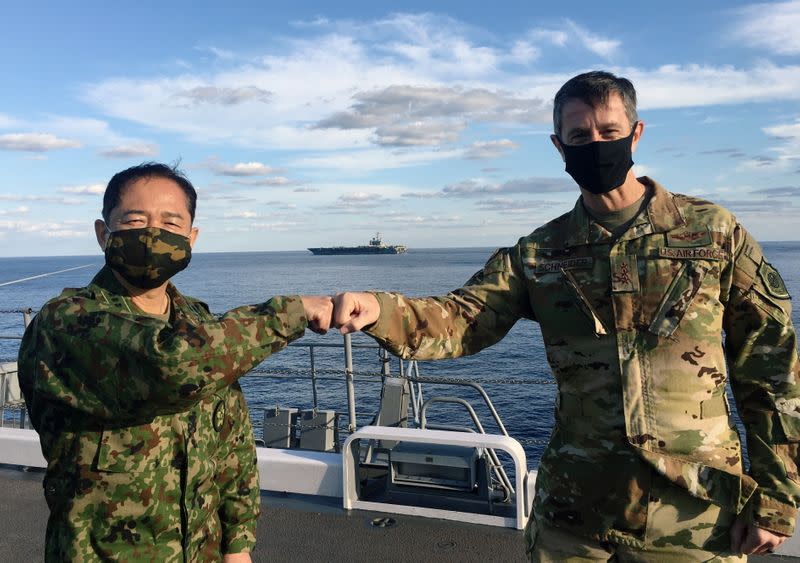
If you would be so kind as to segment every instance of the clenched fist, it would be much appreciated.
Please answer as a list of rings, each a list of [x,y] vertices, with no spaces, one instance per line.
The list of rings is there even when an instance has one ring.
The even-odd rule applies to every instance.
[[[343,335],[358,331],[367,326],[377,321],[380,314],[380,306],[374,294],[363,292],[346,292],[337,294],[333,299],[334,308],[333,317],[333,326],[338,327]]]
[[[319,334],[325,334],[332,325],[333,307],[333,303],[330,296],[301,296],[302,303],[304,307],[306,316],[308,320],[308,325],[311,330]]]

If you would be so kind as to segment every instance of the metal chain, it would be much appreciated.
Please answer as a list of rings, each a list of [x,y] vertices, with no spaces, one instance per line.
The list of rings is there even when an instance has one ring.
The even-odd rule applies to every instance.
[[[261,426],[264,427],[273,427],[288,428],[305,431],[314,430],[322,428],[331,429],[335,427],[335,423],[322,424],[318,425],[308,426],[299,423],[288,425],[289,424],[271,423],[264,422]]]
[[[524,446],[529,446],[546,445],[550,442],[548,440],[532,438],[515,438],[520,444]]]
[[[8,309],[4,310],[0,309],[0,314],[17,314],[26,313],[30,314],[35,312],[37,312],[30,308],[25,308],[27,309]]]
[[[554,385],[556,380],[546,379],[530,379],[508,378],[478,379],[426,376],[423,378],[407,377],[408,381],[413,383],[440,384],[469,383],[478,383],[482,385],[504,384],[517,385]],[[251,374],[278,375],[304,376],[311,378],[309,370],[294,368],[255,368],[248,373]],[[345,376],[342,369],[332,369],[316,368],[315,374]],[[374,378],[382,378],[387,376],[378,372],[354,371],[353,375]]]

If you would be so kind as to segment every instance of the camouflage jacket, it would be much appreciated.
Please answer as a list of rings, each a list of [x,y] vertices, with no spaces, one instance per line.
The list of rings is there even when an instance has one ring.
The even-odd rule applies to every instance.
[[[448,358],[474,353],[500,340],[520,317],[539,321],[549,363],[558,383],[556,425],[538,470],[534,515],[581,534],[637,544],[646,529],[648,485],[653,469],[693,495],[740,513],[745,508],[758,526],[783,534],[792,534],[800,491],[797,466],[800,437],[800,395],[796,336],[791,324],[789,295],[777,271],[764,258],[760,247],[728,211],[705,201],[668,192],[647,177],[640,179],[652,194],[646,208],[617,240],[587,214],[580,199],[573,210],[520,239],[514,247],[499,250],[465,286],[443,297],[410,299],[398,294],[376,293],[381,307],[380,319],[366,331],[400,357],[422,359]],[[740,416],[747,430],[750,472],[744,475],[739,438],[731,418],[725,390],[729,376]]]
[[[31,420],[40,437],[43,454],[48,464],[44,481],[45,496],[50,509],[46,545],[47,561],[218,561],[223,553],[250,551],[255,543],[255,527],[260,508],[260,494],[252,430],[245,402],[237,379],[267,356],[303,334],[307,321],[299,297],[277,297],[265,303],[233,309],[217,320],[201,302],[184,297],[170,284],[167,291],[172,303],[169,321],[140,313],[107,267],[84,289],[68,289],[44,306],[26,331],[19,353],[19,376]]]

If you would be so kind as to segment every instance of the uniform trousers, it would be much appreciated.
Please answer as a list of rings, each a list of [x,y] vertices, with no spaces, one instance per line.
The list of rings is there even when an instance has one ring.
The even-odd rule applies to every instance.
[[[730,529],[736,517],[734,513],[692,496],[686,491],[657,476],[652,483],[648,503],[647,520],[642,541],[601,541],[579,536],[566,529],[553,526],[545,521],[535,521],[532,517],[525,535],[530,562],[612,562],[659,563],[723,562],[745,562],[747,557],[731,553]]]

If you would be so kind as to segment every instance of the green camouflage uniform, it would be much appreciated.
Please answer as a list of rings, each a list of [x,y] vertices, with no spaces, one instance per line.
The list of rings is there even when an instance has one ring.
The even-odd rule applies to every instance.
[[[252,427],[237,379],[268,356],[303,334],[307,322],[300,297],[277,297],[265,303],[233,309],[217,320],[203,303],[182,296],[170,283],[167,290],[172,305],[168,320],[146,315],[135,306],[107,267],[84,289],[68,289],[44,306],[26,331],[19,353],[19,376],[32,422],[40,436],[43,454],[48,464],[43,489],[51,514],[47,525],[46,557],[47,561],[219,561],[222,553],[251,551],[255,543],[255,526],[261,505]]]
[[[444,297],[410,299],[398,294],[376,293],[383,313],[367,332],[399,356],[424,360],[470,355],[500,340],[520,317],[539,321],[549,362],[558,383],[556,425],[538,470],[534,518],[584,537],[642,547],[647,524],[650,481],[661,476],[693,495],[738,514],[745,508],[756,525],[781,534],[793,534],[800,491],[797,466],[800,437],[800,393],[795,333],[790,322],[790,298],[778,273],[764,260],[761,248],[728,211],[706,201],[670,193],[647,177],[641,179],[653,194],[646,208],[617,240],[587,214],[580,199],[574,209],[519,240],[515,247],[499,250],[465,286]],[[725,389],[729,377],[747,431],[750,471],[744,475],[739,438],[731,419]],[[544,416],[544,408],[530,413],[532,417]]]

